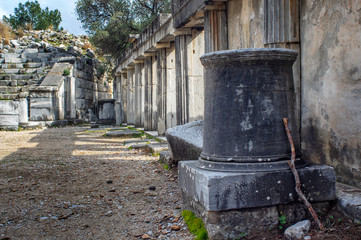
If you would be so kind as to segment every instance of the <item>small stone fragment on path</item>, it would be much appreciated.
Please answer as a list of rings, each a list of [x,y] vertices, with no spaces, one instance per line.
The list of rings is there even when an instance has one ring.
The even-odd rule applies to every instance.
[[[290,240],[299,240],[304,238],[306,234],[310,231],[311,226],[311,222],[308,220],[304,220],[293,225],[286,229],[284,233],[285,239]]]

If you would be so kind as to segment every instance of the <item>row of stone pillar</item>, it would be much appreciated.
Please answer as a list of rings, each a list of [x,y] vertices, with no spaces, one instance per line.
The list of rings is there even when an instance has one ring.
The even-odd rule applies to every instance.
[[[147,52],[140,58],[135,60],[120,72],[117,76],[115,84],[115,93],[117,118],[117,125],[125,121],[129,124],[133,124],[137,127],[143,127],[147,130],[156,130],[161,134],[171,127],[200,119],[203,117],[203,96],[204,92],[203,87],[203,70],[199,58],[204,53],[203,40],[203,31],[191,30],[187,31],[182,31],[180,35],[175,33],[174,42],[163,42],[155,45],[155,49],[151,52]]]

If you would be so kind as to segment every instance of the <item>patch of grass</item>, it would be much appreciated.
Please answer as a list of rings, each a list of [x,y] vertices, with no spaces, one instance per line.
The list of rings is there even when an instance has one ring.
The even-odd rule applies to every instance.
[[[202,219],[196,217],[193,212],[188,210],[184,210],[183,212],[182,210],[182,217],[183,217],[185,222],[187,225],[189,230],[192,234],[196,236],[195,239],[196,240],[207,240],[208,238],[208,234],[204,226]]]
[[[169,165],[168,164],[164,164],[164,169],[169,170]]]
[[[287,224],[287,218],[281,211],[280,213],[279,220],[279,224],[278,228],[281,229],[283,229],[285,224]]]

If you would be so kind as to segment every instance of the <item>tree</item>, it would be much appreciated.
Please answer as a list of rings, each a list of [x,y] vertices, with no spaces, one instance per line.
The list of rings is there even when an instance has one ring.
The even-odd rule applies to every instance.
[[[10,14],[9,18],[4,15],[3,20],[9,24],[13,29],[24,28],[28,23],[33,29],[40,30],[44,30],[52,27],[57,31],[61,22],[61,13],[57,9],[49,11],[47,7],[43,10],[38,2],[39,1],[32,2],[28,1],[23,4],[19,2],[18,8],[14,8],[14,15]]]
[[[76,3],[76,11],[78,18],[82,23],[85,30],[90,34],[92,43],[104,53],[117,57],[123,53],[128,45],[127,41],[129,33],[139,33],[157,16],[163,12],[169,12],[170,8],[169,0],[95,0],[78,0]]]

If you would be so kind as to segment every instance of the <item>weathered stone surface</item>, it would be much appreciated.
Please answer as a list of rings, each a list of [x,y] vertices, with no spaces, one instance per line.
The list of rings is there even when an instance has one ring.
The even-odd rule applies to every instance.
[[[40,86],[55,86],[60,87],[64,80],[64,78],[63,74],[65,69],[71,70],[72,65],[68,63],[56,63],[52,68],[45,78],[42,82]]]
[[[166,134],[167,140],[170,147],[171,158],[175,161],[190,160],[197,160],[199,156],[202,151],[203,141],[203,121],[196,121],[191,123],[190,123],[168,129],[165,134]]]
[[[360,92],[361,88],[361,53],[360,42],[352,33],[360,34],[359,14],[361,7],[359,0],[342,1],[332,0],[323,3],[310,0],[301,1],[300,13],[301,17],[301,33],[300,38],[301,44],[302,92],[302,138],[305,157],[311,161],[334,166],[339,181],[361,188],[361,134],[360,130],[361,116],[360,108],[361,104]],[[341,13],[336,15],[330,14],[336,12]]]
[[[300,222],[299,222],[287,228],[284,234],[285,238],[288,240],[301,240],[310,230],[311,226],[311,222],[309,220],[305,220]]]
[[[341,183],[337,183],[336,187],[337,203],[340,209],[347,215],[356,220],[361,221],[361,189],[347,185]]]
[[[115,100],[113,99],[100,99],[102,100],[98,100],[98,112],[99,120],[97,121],[101,121],[103,123],[108,123],[106,124],[114,123],[115,121],[115,113],[114,104]]]
[[[231,172],[209,171],[198,168],[198,161],[181,161],[178,166],[179,176],[179,186],[183,191],[204,206],[207,211],[221,211],[225,210],[267,206],[297,202],[297,194],[294,188],[294,178],[290,170],[274,171]],[[307,166],[299,168],[298,170],[302,184],[302,188],[306,196],[312,202],[335,200],[335,174],[332,167],[311,164]]]
[[[20,106],[18,101],[0,100],[0,129],[5,129],[16,130],[18,129],[19,121],[19,110]]]
[[[120,131],[110,131],[105,133],[105,136],[110,137],[126,138],[127,137],[138,136],[142,134],[141,132],[134,130],[122,130]]]

